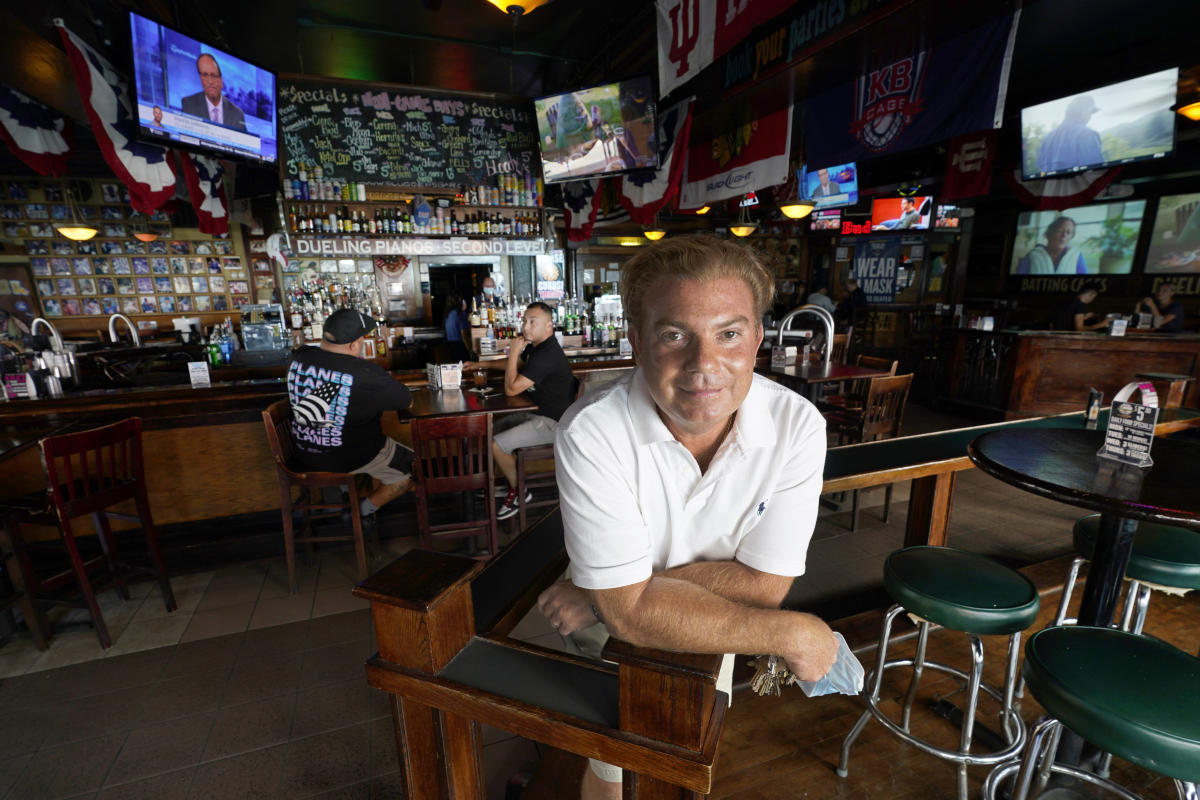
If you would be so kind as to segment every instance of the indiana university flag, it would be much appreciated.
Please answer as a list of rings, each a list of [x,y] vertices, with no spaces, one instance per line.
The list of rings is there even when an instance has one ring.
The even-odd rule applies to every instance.
[[[989,192],[996,151],[997,133],[993,130],[951,138],[947,159],[944,186],[940,196],[945,200],[968,198],[985,195]]]
[[[789,177],[789,150],[791,138],[792,110],[787,83],[781,81],[777,90],[759,93],[755,105],[745,95],[728,101],[740,105],[732,116],[739,121],[735,128],[710,139],[690,141],[682,183],[679,207],[691,209],[782,183]]]
[[[816,166],[840,164],[905,151],[962,134],[1001,127],[1008,79],[1019,14],[1019,10],[972,29],[956,37],[873,68],[854,81],[811,96],[806,103],[806,147],[808,163]]]
[[[136,140],[137,123],[130,101],[126,81],[103,57],[58,21],[60,33],[91,128],[106,163],[129,190],[132,208],[148,215],[159,209],[171,199],[175,192],[176,179],[165,148]]]

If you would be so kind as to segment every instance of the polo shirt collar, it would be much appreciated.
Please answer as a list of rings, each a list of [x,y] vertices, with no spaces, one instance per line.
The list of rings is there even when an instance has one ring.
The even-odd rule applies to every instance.
[[[736,442],[744,450],[775,445],[776,438],[775,427],[768,404],[767,390],[756,377],[740,408],[735,421]],[[632,426],[638,445],[646,445],[664,441],[674,441],[674,436],[662,421],[649,390],[640,366],[635,370],[630,387],[628,405]]]

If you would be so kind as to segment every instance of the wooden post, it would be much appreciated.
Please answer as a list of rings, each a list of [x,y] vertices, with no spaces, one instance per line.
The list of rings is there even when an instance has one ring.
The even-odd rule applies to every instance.
[[[957,472],[943,472],[938,474],[912,479],[904,546],[927,545],[945,546],[947,542],[949,521]]]

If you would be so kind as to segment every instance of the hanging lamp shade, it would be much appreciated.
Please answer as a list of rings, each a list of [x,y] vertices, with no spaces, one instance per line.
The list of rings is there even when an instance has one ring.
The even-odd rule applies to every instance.
[[[96,236],[99,229],[81,221],[75,201],[73,189],[70,185],[63,185],[63,192],[71,216],[70,220],[64,220],[54,225],[57,232],[66,238],[75,241],[86,241]]]
[[[551,0],[487,0],[489,3],[502,11],[515,17],[519,17],[532,11],[550,1]]]

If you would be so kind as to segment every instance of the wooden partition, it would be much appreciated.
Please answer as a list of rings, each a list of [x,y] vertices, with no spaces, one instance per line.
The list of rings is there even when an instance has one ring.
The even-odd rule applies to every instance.
[[[379,651],[366,665],[368,683],[389,693],[406,799],[478,798],[485,796],[480,725],[485,724],[586,757],[597,758],[624,768],[625,797],[635,800],[693,799],[709,793],[728,697],[715,689],[721,656],[665,653],[610,640],[602,655],[614,664],[597,663],[508,639],[507,634],[533,604],[541,590],[557,579],[565,565],[561,518],[557,509],[542,518],[488,564],[443,554],[413,550],[361,584],[354,594],[370,600]],[[563,786],[564,798],[574,790]]]

